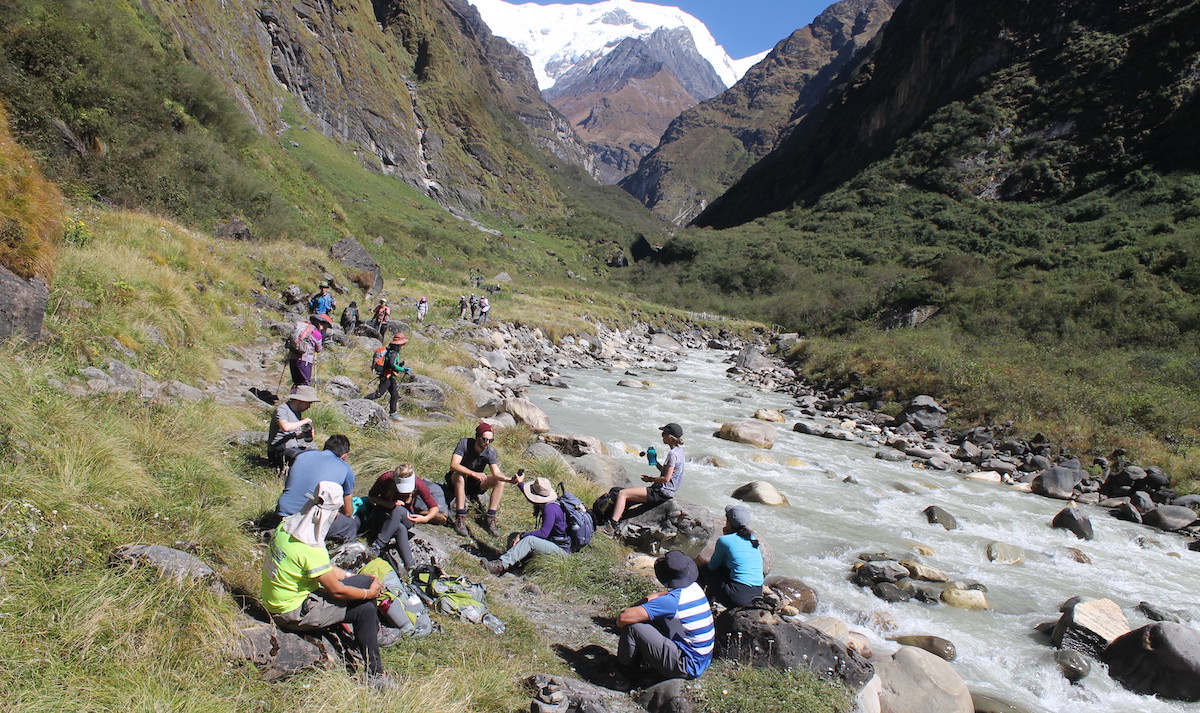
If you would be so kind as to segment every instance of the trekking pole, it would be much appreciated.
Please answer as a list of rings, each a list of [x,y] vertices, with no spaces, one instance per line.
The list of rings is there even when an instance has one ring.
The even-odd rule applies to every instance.
[[[277,386],[275,391],[278,392],[281,388],[284,375],[288,369],[288,365],[285,359],[279,378],[277,382]]]

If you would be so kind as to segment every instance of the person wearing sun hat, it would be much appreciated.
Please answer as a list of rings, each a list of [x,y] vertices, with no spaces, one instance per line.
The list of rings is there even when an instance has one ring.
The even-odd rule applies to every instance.
[[[460,439],[452,456],[449,470],[445,480],[454,493],[454,528],[459,535],[469,536],[467,525],[467,498],[475,499],[479,495],[490,490],[489,506],[484,522],[485,530],[493,537],[498,536],[496,525],[497,512],[502,499],[505,483],[514,482],[513,478],[506,477],[500,469],[496,450],[492,445],[494,437],[492,425],[482,421],[477,425],[474,436]]]
[[[284,402],[276,407],[269,425],[267,448],[267,458],[274,464],[290,464],[299,453],[316,448],[312,443],[312,419],[301,415],[313,404],[320,401],[317,391],[312,386],[302,385]]]
[[[763,559],[759,541],[749,528],[751,509],[743,504],[730,504],[725,509],[726,521],[722,536],[717,539],[713,555],[703,568],[700,579],[701,584],[710,598],[728,607],[749,606],[754,599],[761,596],[764,581],[763,572]]]
[[[389,419],[394,420],[400,420],[398,409],[400,399],[399,392],[399,375],[405,371],[405,363],[400,354],[402,348],[410,340],[401,332],[396,332],[386,348],[384,355],[384,371],[379,377],[379,384],[376,390],[364,398],[372,400],[377,399],[385,393],[389,393]]]
[[[666,678],[694,679],[702,675],[711,662],[714,644],[714,623],[709,602],[697,581],[698,569],[694,561],[680,550],[672,550],[656,560],[654,568],[656,577],[668,590],[649,595],[643,602],[623,610],[617,617],[620,638],[617,655],[618,662],[627,669],[650,670]]]
[[[677,423],[671,422],[660,428],[663,443],[670,448],[665,460],[656,464],[659,472],[658,476],[642,475],[641,480],[649,484],[649,487],[624,488],[617,494],[608,526],[610,532],[622,518],[628,503],[647,503],[652,507],[675,497],[676,492],[682,483],[684,475],[683,428]]]
[[[492,574],[499,575],[523,560],[531,554],[544,554],[562,557],[571,553],[571,541],[566,517],[554,488],[548,479],[540,477],[530,484],[525,483],[523,471],[518,471],[515,479],[524,496],[532,503],[535,517],[540,520],[541,526],[536,530],[514,534],[509,541],[509,549],[496,561],[480,560],[484,567]]]

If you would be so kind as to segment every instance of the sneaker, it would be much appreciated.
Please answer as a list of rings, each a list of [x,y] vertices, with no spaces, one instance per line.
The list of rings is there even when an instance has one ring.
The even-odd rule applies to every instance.
[[[399,413],[390,413],[388,416],[389,419],[393,421],[400,421],[401,417]]]
[[[382,648],[389,647],[399,642],[402,637],[401,629],[381,625],[378,634],[378,645]]]
[[[499,535],[496,524],[496,514],[485,515],[484,524],[484,529],[491,537],[498,537]]]
[[[481,559],[480,562],[483,567],[490,573],[496,576],[504,574],[507,568],[505,566],[500,560],[491,560]]]
[[[467,518],[466,514],[456,514],[454,528],[456,533],[461,536],[466,537],[470,536],[467,523]]]
[[[369,674],[366,679],[367,684],[379,691],[388,691],[390,690],[397,691],[402,689],[401,684],[386,673],[381,673],[377,674]]]

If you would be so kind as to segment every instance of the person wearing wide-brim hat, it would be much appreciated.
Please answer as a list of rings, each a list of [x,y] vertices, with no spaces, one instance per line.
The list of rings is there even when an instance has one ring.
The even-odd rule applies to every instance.
[[[651,485],[646,487],[624,488],[617,494],[609,524],[610,531],[619,523],[629,503],[648,503],[651,507],[673,499],[683,480],[684,474],[683,430],[680,424],[671,422],[660,428],[663,443],[670,448],[665,460],[655,464],[659,472],[658,476],[642,475],[641,480]]]
[[[763,570],[763,557],[759,542],[749,527],[751,516],[750,508],[743,504],[730,504],[725,509],[725,524],[722,536],[717,539],[712,557],[701,570],[700,583],[710,598],[728,607],[748,606],[761,595],[764,581]]]
[[[300,452],[316,449],[313,443],[312,419],[301,415],[313,404],[320,401],[318,393],[311,385],[301,385],[296,388],[286,401],[277,406],[269,426],[267,452],[267,457],[274,464],[290,464]]]
[[[377,390],[365,397],[372,400],[380,397],[385,393],[389,393],[389,417],[392,421],[401,419],[398,412],[399,400],[399,375],[407,372],[407,368],[400,354],[401,347],[408,343],[408,338],[401,332],[396,332],[384,351],[383,363],[383,371],[380,375]]]
[[[668,590],[650,595],[640,603],[624,610],[618,615],[617,626],[621,629],[617,657],[622,666],[653,671],[666,678],[696,678],[706,670],[711,661],[714,642],[714,624],[709,601],[697,583],[698,569],[694,561],[680,550],[672,550],[656,560],[654,568],[656,577]]]
[[[484,567],[493,574],[499,575],[532,554],[545,554],[553,556],[564,556],[572,552],[572,545],[568,530],[567,520],[555,490],[548,479],[540,477],[530,483],[525,483],[523,471],[518,471],[515,479],[524,496],[532,503],[535,517],[540,518],[541,526],[536,530],[512,535],[509,540],[509,548],[497,561],[481,560]]]

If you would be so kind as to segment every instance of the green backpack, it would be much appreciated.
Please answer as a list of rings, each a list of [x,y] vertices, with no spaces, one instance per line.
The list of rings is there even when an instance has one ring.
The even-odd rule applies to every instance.
[[[440,567],[431,564],[414,567],[412,574],[412,582],[421,593],[429,607],[446,614],[456,614],[462,618],[473,623],[481,623],[488,611],[484,602],[486,595],[486,585],[472,582],[463,576],[446,576]]]
[[[428,609],[419,591],[413,586],[404,582],[385,559],[378,557],[362,567],[359,573],[373,575],[384,583],[385,588],[377,600],[381,620],[386,624],[392,624],[406,636],[417,638],[427,636],[438,628],[430,617]]]

